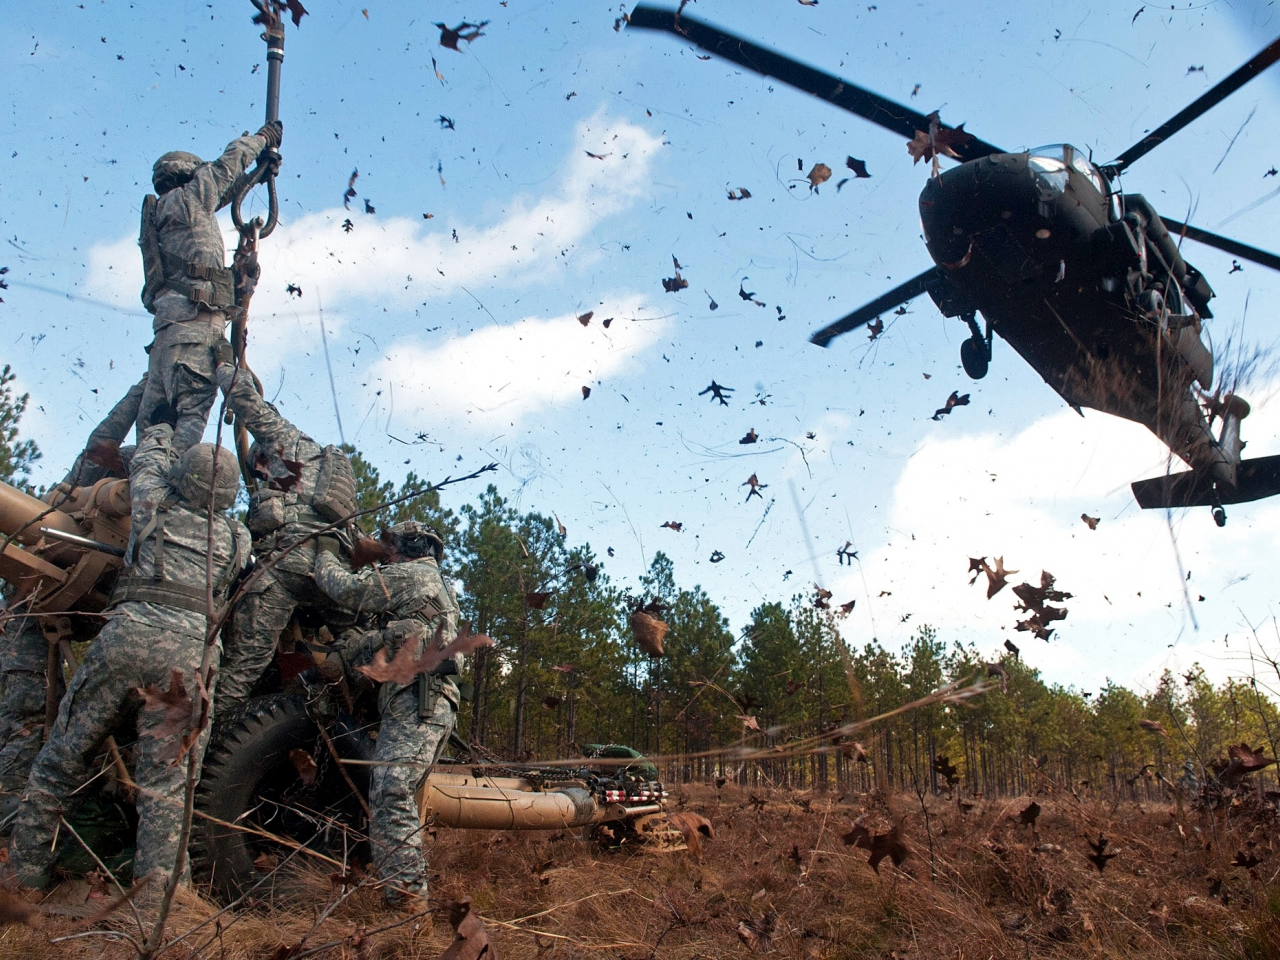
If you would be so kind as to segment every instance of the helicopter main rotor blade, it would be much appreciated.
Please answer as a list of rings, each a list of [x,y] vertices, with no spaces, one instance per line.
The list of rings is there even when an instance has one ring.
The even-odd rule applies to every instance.
[[[810,342],[826,348],[832,339],[867,324],[886,311],[913,299],[923,293],[940,278],[939,268],[934,266],[815,333],[810,338]]]
[[[630,13],[629,27],[665,31],[691,41],[699,47],[763,76],[772,77],[792,87],[815,96],[910,140],[914,138],[917,131],[929,131],[929,121],[925,115],[881,96],[834,75],[821,71],[684,14],[641,4]],[[953,147],[962,162],[1004,151],[976,138]]]
[[[1103,168],[1111,173],[1120,173],[1129,165],[1171,137],[1280,59],[1280,37],[1259,53],[1161,126],[1152,131]]]
[[[1170,232],[1199,242],[1236,256],[1280,271],[1280,256],[1163,216],[1160,218]]]

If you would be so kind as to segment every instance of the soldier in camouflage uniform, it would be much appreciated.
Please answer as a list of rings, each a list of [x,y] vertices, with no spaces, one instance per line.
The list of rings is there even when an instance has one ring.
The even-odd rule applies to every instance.
[[[457,661],[448,660],[423,683],[402,685],[385,682],[377,694],[381,721],[370,779],[369,799],[372,816],[370,836],[377,873],[388,902],[399,904],[406,895],[425,897],[428,883],[427,862],[422,843],[419,811],[415,797],[455,727],[459,695],[456,683]],[[391,657],[403,642],[448,644],[457,636],[459,612],[455,597],[438,569],[444,546],[437,533],[411,520],[391,527],[384,539],[390,543],[390,556],[380,568],[369,568],[353,573],[340,558],[337,538],[321,537],[315,570],[316,582],[336,603],[369,620],[372,629],[348,632],[338,643],[338,653],[348,669],[369,662],[378,648],[386,646]],[[419,702],[425,685],[427,703]]]
[[[237,605],[223,661],[215,713],[222,713],[247,697],[272,660],[279,637],[299,605],[332,609],[332,603],[316,586],[312,573],[317,553],[313,533],[355,510],[354,481],[348,459],[335,447],[322,447],[292,424],[257,393],[252,378],[234,367],[230,344],[223,340],[214,348],[217,381],[238,421],[255,438],[249,454],[261,488],[251,495],[247,519],[258,565],[262,567]],[[349,485],[330,498],[327,479],[344,468]]]
[[[33,762],[43,742],[48,644],[37,617],[20,617],[6,625],[0,639],[0,818],[12,812],[25,785]],[[125,476],[134,448],[118,446],[134,425],[146,380],[133,386],[89,436],[84,449],[63,481],[67,487],[86,486],[107,478]],[[62,684],[60,676],[55,679],[60,697]],[[103,453],[120,462],[108,463]],[[90,458],[91,452],[104,464]],[[77,636],[74,640],[89,639]]]
[[[154,314],[154,342],[149,346],[149,377],[138,422],[140,433],[155,420],[155,410],[164,402],[177,411],[173,447],[178,456],[201,439],[216,395],[209,348],[222,337],[229,309],[235,306],[234,279],[225,264],[226,251],[216,212],[232,200],[232,189],[238,177],[267,150],[280,146],[283,127],[275,120],[255,134],[232,140],[220,158],[210,163],[183,151],[165,153],[153,166],[153,184],[159,197],[148,195],[143,204],[140,239],[145,277],[142,299],[146,309]]]
[[[239,470],[232,453],[201,443],[177,458],[172,446],[173,427],[162,422],[146,429],[131,466],[132,529],[126,555],[127,565],[112,596],[107,623],[86,654],[61,703],[53,731],[37,757],[16,816],[9,859],[19,882],[30,888],[48,887],[61,817],[91,773],[90,765],[100,745],[126,714],[137,711],[136,779],[139,822],[133,875],[140,877],[157,869],[171,870],[178,854],[187,764],[173,762],[179,733],[158,730],[164,719],[163,709],[138,709],[138,689],[152,685],[170,690],[172,671],[180,671],[188,697],[197,699],[197,674],[206,646],[206,558],[211,550],[214,604],[224,603],[234,580],[246,565],[251,545],[247,529],[224,513],[235,501]],[[207,524],[211,487],[215,512],[210,533]],[[193,748],[202,757],[207,729]]]

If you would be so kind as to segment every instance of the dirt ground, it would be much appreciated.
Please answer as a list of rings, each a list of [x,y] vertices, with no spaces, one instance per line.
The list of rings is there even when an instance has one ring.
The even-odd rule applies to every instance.
[[[1274,806],[1248,802],[1214,815],[1054,794],[995,800],[892,798],[778,791],[749,793],[732,786],[679,788],[671,810],[706,817],[715,835],[678,854],[605,849],[569,834],[438,833],[432,850],[433,900],[471,899],[496,954],[504,958],[710,958],[764,955],[804,958],[1025,958],[1029,957],[1280,958],[1280,862]],[[218,908],[193,894],[184,896],[169,924],[170,938],[191,931],[163,956],[285,960],[314,956],[353,958],[436,958],[455,940],[447,915],[389,911],[369,883],[315,861],[304,870],[279,876],[275,892],[252,907],[212,919]],[[44,902],[37,928],[15,923],[0,929],[0,958],[130,958],[136,951],[119,933],[136,934],[138,927],[126,908],[91,929],[66,913],[87,913],[111,899],[102,884],[69,882]],[[887,857],[872,870],[868,851],[885,851],[893,822],[899,822],[908,857],[899,868]],[[1090,859],[1100,833],[1108,840],[1101,873]],[[1032,799],[1042,808],[1033,825],[1019,822]]]

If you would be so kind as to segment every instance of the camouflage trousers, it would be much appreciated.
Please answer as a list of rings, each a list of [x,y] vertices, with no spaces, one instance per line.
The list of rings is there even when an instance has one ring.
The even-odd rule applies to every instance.
[[[43,743],[46,695],[46,677],[48,645],[37,618],[23,617],[10,621],[4,635],[0,637],[0,800],[21,795],[33,763]],[[62,694],[63,684],[60,674],[56,679],[58,697]]]
[[[68,843],[68,832],[59,830],[60,821],[76,800],[75,792],[95,773],[90,767],[104,739],[116,728],[123,716],[137,711],[138,739],[135,749],[138,817],[134,877],[141,877],[156,869],[172,871],[179,849],[187,764],[171,761],[177,734],[159,737],[147,735],[163,720],[161,711],[139,710],[138,688],[154,684],[168,691],[171,670],[182,670],[188,697],[196,698],[196,676],[204,650],[203,636],[163,629],[122,616],[125,605],[107,622],[76,672],[61,703],[51,736],[37,756],[16,816],[9,859],[21,884],[38,889],[48,885],[56,855],[55,838]],[[197,759],[202,759],[208,735],[207,728],[195,747]]]
[[[428,883],[428,867],[422,839],[422,822],[415,796],[447,742],[456,722],[457,708],[444,693],[436,696],[433,710],[425,722],[419,720],[417,685],[399,686],[385,684],[379,694],[381,722],[370,781],[369,798],[372,817],[370,837],[377,877],[385,884],[384,895],[392,902],[399,901],[403,891],[425,897]]]
[[[177,414],[172,443],[174,452],[179,455],[201,440],[207,426],[209,415],[217,396],[211,348],[222,336],[225,323],[225,314],[201,311],[194,320],[170,324],[157,331],[149,350],[148,375],[137,418],[137,432],[139,437],[154,421],[157,406],[166,401]]]
[[[252,689],[268,668],[275,654],[280,634],[288,625],[295,609],[300,605],[316,603],[322,599],[311,576],[277,568],[265,573],[257,585],[239,601],[231,619],[231,632],[224,649],[214,714],[221,715],[248,697]]]

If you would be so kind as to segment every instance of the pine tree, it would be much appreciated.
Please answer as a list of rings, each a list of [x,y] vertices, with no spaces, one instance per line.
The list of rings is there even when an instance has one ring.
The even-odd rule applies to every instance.
[[[19,424],[29,402],[29,394],[14,396],[12,384],[16,377],[7,363],[0,372],[0,480],[29,493],[35,493],[29,479],[32,467],[42,456],[36,444],[32,439],[18,440]]]

